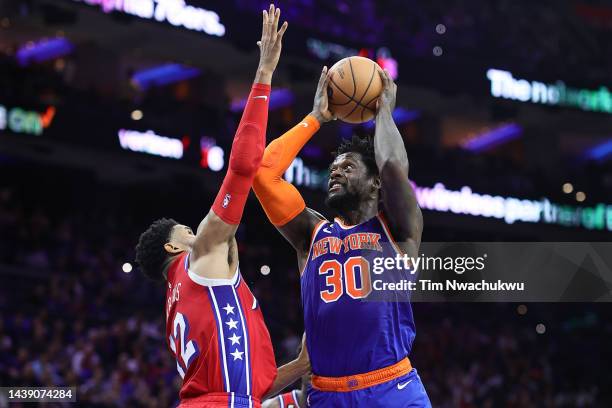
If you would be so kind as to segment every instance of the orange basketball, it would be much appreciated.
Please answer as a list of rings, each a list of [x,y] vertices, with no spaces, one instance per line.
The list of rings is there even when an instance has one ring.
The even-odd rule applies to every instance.
[[[338,119],[350,123],[362,123],[374,118],[376,111],[376,103],[383,86],[379,73],[380,67],[370,59],[358,56],[353,56],[341,60],[332,66],[329,71],[330,79],[328,89],[329,109]]]

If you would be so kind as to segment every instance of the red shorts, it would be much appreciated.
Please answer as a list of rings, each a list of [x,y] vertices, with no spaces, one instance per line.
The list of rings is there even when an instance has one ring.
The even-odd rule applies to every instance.
[[[178,408],[227,408],[231,407],[236,408],[261,408],[261,404],[260,400],[252,396],[240,395],[233,393],[211,393],[194,398],[182,400]]]

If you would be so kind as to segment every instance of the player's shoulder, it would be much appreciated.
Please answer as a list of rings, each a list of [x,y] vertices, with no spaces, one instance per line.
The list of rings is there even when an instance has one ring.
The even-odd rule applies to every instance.
[[[167,267],[167,281],[171,283],[177,279],[181,275],[179,273],[184,270],[186,273],[188,269],[189,256],[189,252],[185,251],[172,259],[169,263]]]
[[[307,208],[308,212],[314,216],[317,223],[321,221],[328,221],[326,217],[317,211],[311,208]]]

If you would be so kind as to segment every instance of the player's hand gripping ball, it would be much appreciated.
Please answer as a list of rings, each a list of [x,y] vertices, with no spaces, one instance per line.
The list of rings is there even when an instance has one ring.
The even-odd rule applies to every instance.
[[[364,57],[354,56],[340,60],[330,68],[329,73],[328,99],[329,103],[329,109],[338,119],[350,123],[362,123],[372,119],[376,115],[377,101],[383,88],[380,72],[383,72],[376,62]]]

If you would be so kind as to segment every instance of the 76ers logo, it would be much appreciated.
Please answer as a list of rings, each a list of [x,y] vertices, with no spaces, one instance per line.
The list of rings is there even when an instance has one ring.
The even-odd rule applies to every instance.
[[[229,193],[227,194],[226,194],[223,200],[222,206],[223,208],[227,208],[229,204],[231,199],[231,195]]]

